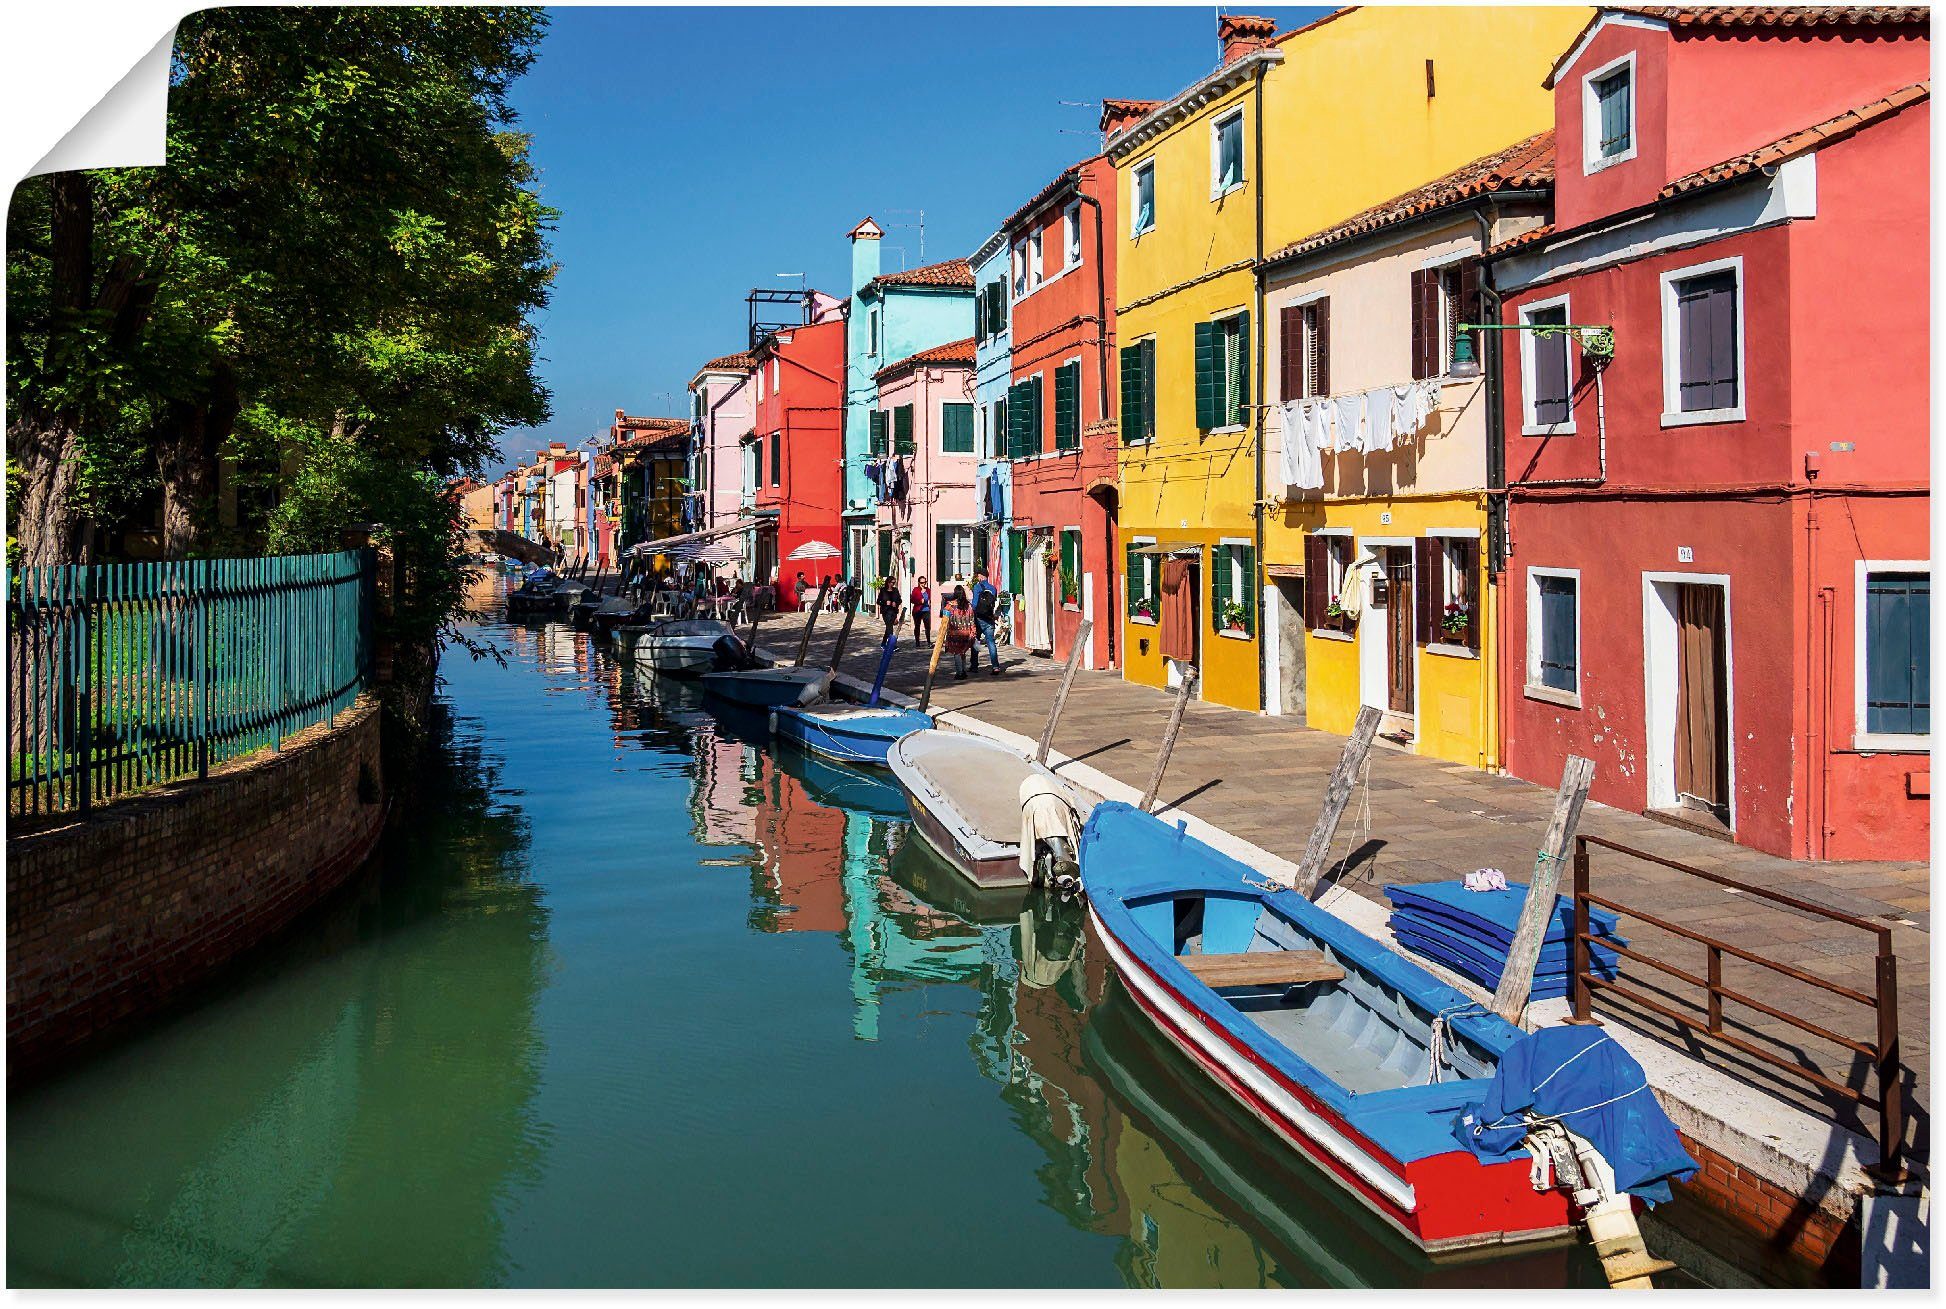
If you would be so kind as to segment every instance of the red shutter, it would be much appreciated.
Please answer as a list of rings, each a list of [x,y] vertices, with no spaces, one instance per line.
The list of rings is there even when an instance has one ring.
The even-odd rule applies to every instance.
[[[1331,597],[1328,593],[1328,565],[1325,538],[1314,534],[1307,534],[1304,540],[1305,582],[1304,586],[1305,608],[1303,619],[1306,626],[1313,629],[1322,627]]]
[[[1315,328],[1313,349],[1315,354],[1314,376],[1315,380],[1314,395],[1327,396],[1332,394],[1330,382],[1330,297],[1324,297],[1315,303]]]
[[[1280,368],[1282,391],[1281,400],[1288,401],[1300,398],[1306,394],[1303,383],[1304,371],[1303,308],[1299,306],[1288,306],[1281,309],[1279,314],[1280,334]]]
[[[1460,293],[1454,322],[1485,322],[1482,310],[1482,281],[1481,266],[1478,258],[1466,257],[1459,262],[1457,279]],[[1473,356],[1476,363],[1484,363],[1479,332],[1468,333],[1472,340]]]
[[[1439,640],[1439,620],[1443,615],[1443,571],[1438,541],[1428,537],[1414,538],[1415,579],[1414,586],[1417,642],[1422,645]]]
[[[1427,342],[1428,336],[1436,333],[1436,317],[1428,313],[1426,292],[1431,278],[1429,270],[1414,270],[1411,275],[1411,347],[1412,375],[1414,379],[1423,379],[1432,375],[1429,365],[1430,351]]]

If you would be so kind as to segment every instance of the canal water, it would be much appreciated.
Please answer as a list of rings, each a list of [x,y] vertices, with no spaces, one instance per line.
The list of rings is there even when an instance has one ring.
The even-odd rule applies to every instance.
[[[471,633],[504,653],[505,664],[447,653],[433,750],[411,815],[361,882],[192,1007],[9,1101],[7,1279],[13,1286],[1598,1286],[1599,1268],[1580,1250],[1436,1268],[1367,1219],[1197,1079],[1148,1029],[1084,940],[1077,908],[1014,895],[975,895],[910,831],[898,793],[880,778],[770,749],[761,720],[725,716],[686,685],[657,680],[567,627],[515,627],[483,612]]]

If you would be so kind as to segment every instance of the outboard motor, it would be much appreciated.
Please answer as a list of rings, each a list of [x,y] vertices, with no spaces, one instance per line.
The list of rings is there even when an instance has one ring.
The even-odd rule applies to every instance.
[[[715,669],[719,671],[737,671],[751,669],[759,666],[752,650],[741,637],[731,634],[719,638],[712,646]]]
[[[1060,785],[1047,775],[1035,772],[1022,780],[1019,793],[1022,819],[1020,857],[1022,868],[1034,885],[1047,887],[1062,895],[1070,895],[1080,887],[1080,874],[1075,856],[1081,824],[1079,818]]]

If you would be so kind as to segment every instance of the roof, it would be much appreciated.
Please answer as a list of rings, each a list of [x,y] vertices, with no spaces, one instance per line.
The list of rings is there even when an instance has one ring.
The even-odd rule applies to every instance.
[[[698,376],[706,372],[729,372],[748,373],[755,367],[753,355],[746,351],[716,357],[705,363],[698,371]]]
[[[1873,27],[1928,27],[1929,8],[1912,6],[1680,6],[1613,4],[1601,6],[1552,67],[1542,86],[1551,89],[1565,69],[1579,56],[1588,37],[1609,14],[1624,14],[1667,22],[1674,31],[1717,31],[1784,30],[1805,31]]]
[[[876,377],[882,378],[928,364],[972,366],[975,362],[975,345],[972,336],[922,350],[890,364],[877,372]]]
[[[1551,189],[1554,178],[1554,135],[1549,129],[1469,163],[1440,178],[1366,210],[1342,222],[1286,246],[1264,262],[1274,263],[1330,247],[1482,197],[1502,192]]]
[[[969,261],[963,257],[917,268],[882,274],[874,278],[861,289],[861,293],[888,286],[933,287],[955,289],[972,289],[974,281]]]
[[[1929,98],[1930,81],[1912,84],[1813,125],[1798,130],[1772,142],[1671,181],[1657,192],[1656,202],[1665,202],[1732,182],[1842,140]],[[1528,231],[1492,248],[1487,254],[1495,256],[1540,243],[1560,233],[1551,224]],[[1594,227],[1612,220],[1612,214],[1582,227]]]
[[[1071,187],[1077,182],[1082,168],[1100,156],[1092,156],[1088,159],[1069,165],[1003,222],[1001,231],[1010,231],[1066,189]]]
[[[1103,98],[1099,126],[1102,131],[1107,131],[1111,121],[1143,116],[1160,106],[1164,101],[1147,99]]]

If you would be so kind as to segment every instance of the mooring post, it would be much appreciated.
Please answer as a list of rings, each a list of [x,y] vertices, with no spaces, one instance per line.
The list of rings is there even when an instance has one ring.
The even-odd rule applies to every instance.
[[[888,631],[885,638],[881,656],[867,704],[876,707],[880,702],[883,688],[897,646],[898,638],[896,631]]]
[[[1037,747],[1035,763],[1044,763],[1051,747],[1051,743],[1058,719],[1062,713],[1074,677],[1092,629],[1092,620],[1083,618],[1080,623],[1055,697]]]
[[[829,582],[820,584],[816,602],[809,608],[804,629],[795,661],[795,666],[803,666],[808,655],[808,649],[818,614],[828,593]]]
[[[857,612],[856,607],[848,607],[834,650],[828,670],[835,676],[838,671],[841,658],[850,635]]]
[[[1494,997],[1493,1012],[1517,1025],[1526,1006],[1546,930],[1555,913],[1558,887],[1592,780],[1594,763],[1585,757],[1570,755],[1565,765],[1554,809],[1533,871],[1522,911]]]
[[[1307,899],[1313,895],[1322,877],[1337,829],[1359,775],[1365,764],[1382,715],[1375,706],[1362,706],[1356,718],[1352,733],[1328,782],[1323,806],[1300,861],[1294,886]]]
[[[939,620],[921,698],[918,706],[921,713],[927,712],[929,708],[930,698],[946,638],[949,621],[943,603],[940,607]]]
[[[1152,811],[1177,738],[1188,700],[1193,696],[1199,674],[1194,666],[1183,668],[1182,677],[1152,774],[1139,807],[1145,812]]]
[[[757,656],[758,627],[761,615],[761,606],[757,601],[755,588],[751,586],[749,605],[749,634],[745,641],[754,660]]]

